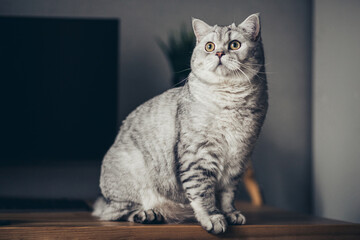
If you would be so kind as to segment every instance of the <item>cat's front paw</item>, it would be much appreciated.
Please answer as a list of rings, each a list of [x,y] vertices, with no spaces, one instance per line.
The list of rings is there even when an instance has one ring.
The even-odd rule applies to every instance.
[[[242,215],[240,211],[236,210],[232,212],[226,214],[226,219],[229,225],[240,225],[245,224],[246,220],[246,218]]]
[[[209,232],[212,233],[216,234],[223,233],[226,231],[227,227],[227,223],[224,216],[221,214],[213,214],[215,215],[211,215],[205,220],[203,220],[200,222],[203,228]]]

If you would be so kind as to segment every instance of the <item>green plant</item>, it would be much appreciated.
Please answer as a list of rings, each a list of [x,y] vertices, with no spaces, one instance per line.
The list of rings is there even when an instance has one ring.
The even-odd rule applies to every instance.
[[[182,86],[186,81],[185,79],[187,78],[191,70],[190,67],[190,61],[192,52],[195,46],[196,39],[193,32],[188,30],[188,29],[184,23],[181,27],[179,32],[175,32],[173,31],[168,34],[168,38],[166,43],[158,38],[158,44],[161,49],[166,56],[170,63],[173,71],[173,84],[176,86]]]

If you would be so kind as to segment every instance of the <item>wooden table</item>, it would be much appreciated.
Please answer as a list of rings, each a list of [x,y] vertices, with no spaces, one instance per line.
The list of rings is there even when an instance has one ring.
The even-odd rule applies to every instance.
[[[326,240],[337,239],[360,239],[360,224],[355,224],[304,215],[281,210],[266,206],[256,207],[248,203],[237,203],[238,208],[242,210],[247,219],[247,224],[242,226],[230,226],[227,232],[221,235],[211,235],[204,230],[197,224],[178,224],[145,225],[126,222],[108,222],[100,221],[92,217],[90,211],[54,212],[42,212],[0,213],[0,239],[217,239],[221,238],[232,239],[312,239],[322,239]]]

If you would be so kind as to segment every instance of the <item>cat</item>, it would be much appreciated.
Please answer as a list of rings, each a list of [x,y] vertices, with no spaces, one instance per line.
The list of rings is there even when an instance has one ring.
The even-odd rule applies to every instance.
[[[259,14],[252,14],[239,25],[232,24],[228,26],[210,26],[202,20],[193,18],[192,22],[196,43],[191,59],[191,72],[184,86],[171,89],[139,106],[124,120],[114,143],[105,155],[102,165],[100,181],[102,196],[95,202],[93,215],[103,220],[124,220],[141,223],[180,222],[195,218],[206,231],[216,234],[225,232],[229,224],[245,224],[245,217],[234,206],[234,192],[250,158],[267,112],[267,84],[264,63],[264,56],[260,30]]]

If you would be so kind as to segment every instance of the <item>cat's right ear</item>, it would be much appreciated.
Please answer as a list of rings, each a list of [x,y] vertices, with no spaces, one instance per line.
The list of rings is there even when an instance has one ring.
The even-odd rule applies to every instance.
[[[205,35],[209,32],[211,28],[208,24],[201,20],[194,18],[192,18],[192,25],[194,33],[196,37],[197,43],[199,43]]]
[[[252,41],[256,41],[258,38],[260,31],[260,20],[259,18],[260,14],[258,13],[254,14],[253,14],[246,18],[238,27],[242,29],[243,31]]]

